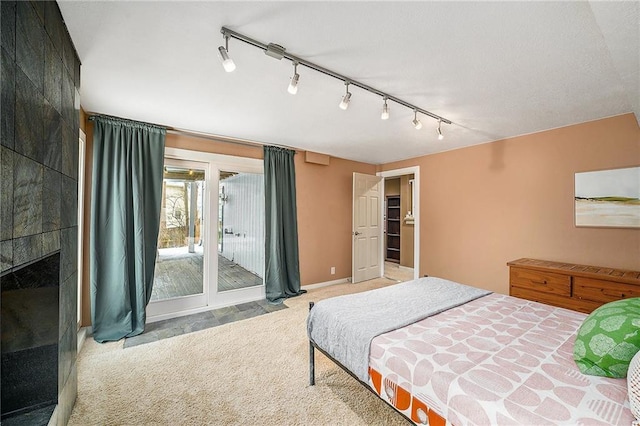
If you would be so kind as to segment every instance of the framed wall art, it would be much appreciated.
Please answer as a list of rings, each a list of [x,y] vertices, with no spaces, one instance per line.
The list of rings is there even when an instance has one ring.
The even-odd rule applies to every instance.
[[[605,227],[628,228],[640,228],[640,167],[625,168],[575,173],[575,226],[580,227]]]

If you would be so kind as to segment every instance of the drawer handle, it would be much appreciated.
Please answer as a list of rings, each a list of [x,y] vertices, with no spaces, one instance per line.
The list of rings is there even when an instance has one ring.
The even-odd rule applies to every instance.
[[[535,284],[543,285],[547,285],[547,281],[545,280],[541,281],[531,281]]]
[[[624,293],[605,291],[607,290],[603,290],[602,293],[606,296],[623,299],[627,297],[625,295]]]

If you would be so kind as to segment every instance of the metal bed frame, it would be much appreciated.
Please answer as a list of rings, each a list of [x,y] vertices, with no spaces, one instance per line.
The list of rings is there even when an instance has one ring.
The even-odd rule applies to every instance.
[[[315,349],[320,352],[339,367],[347,373],[379,399],[383,401],[392,408],[406,420],[412,424],[415,424],[411,419],[401,412],[396,409],[392,404],[385,400],[372,389],[369,384],[361,380],[351,371],[321,348],[309,337],[309,386],[315,386]],[[309,302],[309,312],[313,307],[315,302]]]

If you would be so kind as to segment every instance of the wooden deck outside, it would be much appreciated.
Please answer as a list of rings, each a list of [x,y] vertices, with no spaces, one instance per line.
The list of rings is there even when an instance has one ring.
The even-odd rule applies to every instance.
[[[165,255],[161,249],[155,268],[154,287],[152,293],[151,300],[160,300],[196,294],[202,293],[203,283],[203,252],[188,253],[185,246],[184,252],[169,252]],[[218,260],[219,269],[218,278],[218,291],[225,291],[255,286],[263,284],[263,279],[238,265],[219,255]]]

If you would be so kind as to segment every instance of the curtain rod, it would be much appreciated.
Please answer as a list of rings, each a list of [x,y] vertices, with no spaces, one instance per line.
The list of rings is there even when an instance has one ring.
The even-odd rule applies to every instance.
[[[190,130],[171,127],[167,127],[167,133],[196,137],[198,137],[219,142],[261,148],[265,146],[271,146],[297,151],[300,149],[293,147],[284,145],[269,143],[262,143],[234,137],[225,136]]]
[[[199,137],[205,139],[221,142],[252,147],[261,148],[265,146],[275,146],[275,147],[298,151],[297,148],[284,145],[269,143],[261,143],[239,138],[218,135],[202,132],[177,128],[169,126],[145,122],[138,122],[140,123],[163,128],[169,133],[194,137]],[[96,117],[107,117],[127,121],[136,122],[135,120],[125,119],[123,118],[85,111],[88,120],[94,121]]]

